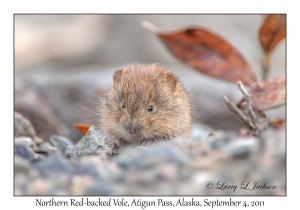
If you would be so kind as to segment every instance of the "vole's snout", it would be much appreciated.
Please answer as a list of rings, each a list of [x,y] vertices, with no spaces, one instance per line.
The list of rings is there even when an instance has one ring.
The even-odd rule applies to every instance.
[[[139,125],[135,124],[137,123],[132,123],[133,122],[129,123],[126,123],[126,126],[125,124],[124,128],[126,131],[127,132],[132,135],[134,134],[138,134],[137,133],[139,130]]]
[[[127,132],[130,134],[136,134],[136,129],[131,127],[127,129]]]

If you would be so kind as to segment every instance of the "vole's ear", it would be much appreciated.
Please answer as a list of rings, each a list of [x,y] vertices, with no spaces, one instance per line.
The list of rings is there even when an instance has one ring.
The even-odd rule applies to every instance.
[[[116,71],[115,72],[113,76],[113,83],[120,83],[121,82],[121,78],[123,73],[123,68],[120,69]]]
[[[150,66],[150,68],[154,69],[158,69],[161,68],[159,64],[157,63],[152,63]]]
[[[167,73],[166,78],[167,83],[171,91],[175,92],[175,91],[177,87],[177,85],[179,82],[178,78],[171,73]]]

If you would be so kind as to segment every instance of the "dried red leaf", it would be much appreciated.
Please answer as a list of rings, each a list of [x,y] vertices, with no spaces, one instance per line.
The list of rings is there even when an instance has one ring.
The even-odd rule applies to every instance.
[[[286,120],[282,119],[272,119],[271,121],[270,119],[270,124],[271,124],[277,129],[281,128],[286,122]]]
[[[90,125],[82,124],[73,124],[74,127],[80,132],[84,134],[86,134],[90,127]]]
[[[285,77],[278,77],[280,78],[266,80],[263,82],[255,85],[254,87],[250,88],[249,92],[251,95],[251,99],[252,105],[255,110],[264,110],[269,109],[276,108],[285,104],[286,102],[286,93],[285,86],[286,84]],[[243,98],[238,104],[239,108],[240,107],[245,103],[245,99]]]
[[[280,41],[286,37],[286,17],[285,13],[280,15],[267,15],[259,31],[259,36],[260,42],[265,54],[268,55],[277,45]]]
[[[199,28],[189,28],[170,33],[166,33],[162,32],[150,23],[148,22],[142,22],[143,26],[160,37],[160,38],[173,55],[180,60],[200,72],[208,75],[214,77],[232,82],[242,81],[244,85],[250,86],[256,82],[256,76],[248,63],[242,55],[228,42],[224,39],[206,30]]]

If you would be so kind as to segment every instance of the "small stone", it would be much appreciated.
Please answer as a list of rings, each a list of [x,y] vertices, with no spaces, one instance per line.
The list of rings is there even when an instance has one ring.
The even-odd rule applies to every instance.
[[[30,121],[24,117],[19,113],[18,112],[14,112],[14,133],[15,137],[22,136],[27,136],[33,138],[37,135],[36,134],[35,130],[32,125]]]
[[[176,177],[178,173],[178,168],[173,164],[169,164],[165,163],[167,164],[160,164],[156,169],[156,179],[159,180],[174,180]]]
[[[58,135],[51,135],[49,139],[49,140],[52,144],[53,145],[58,148],[61,153],[64,154],[66,153],[67,148],[69,145],[73,145],[72,141],[70,140],[66,137]]]
[[[209,134],[213,132],[213,129],[205,125],[201,124],[193,124],[192,129],[191,136],[193,140],[204,141],[208,139],[206,138],[210,135]]]
[[[73,175],[70,180],[71,184],[71,186],[72,194],[77,195],[84,195],[83,191],[88,187],[86,186],[92,185],[93,181],[93,178],[91,176],[87,175]]]
[[[15,137],[30,137],[36,144],[40,144],[45,141],[44,140],[36,135],[36,132],[33,126],[30,121],[19,113],[15,111],[14,119],[14,133]]]
[[[18,156],[15,156],[14,161],[14,165],[15,173],[23,173],[27,174],[28,173],[30,169],[30,166],[29,162]]]
[[[124,173],[118,165],[114,162],[110,162],[110,163],[106,165],[106,169],[110,175],[110,179],[117,180],[119,182],[124,180]]]
[[[151,168],[157,164],[165,162],[174,164],[179,165],[186,164],[189,159],[187,155],[181,150],[179,146],[167,142],[163,142],[152,146],[147,149],[126,149],[122,151],[122,153],[117,156],[114,160],[120,167],[126,170],[145,169]]]
[[[33,168],[35,168],[40,173],[42,177],[46,178],[51,177],[52,174],[62,174],[67,173],[70,171],[71,167],[71,163],[62,158],[58,153],[52,153],[47,157],[35,164],[33,164]]]
[[[228,132],[216,131],[215,132],[210,134],[208,138],[209,143],[210,142],[212,150],[213,149],[219,149],[225,147],[232,141],[237,137],[235,133],[231,132]]]
[[[195,173],[191,176],[191,180],[193,184],[194,185],[199,187],[199,189],[203,188],[203,186],[207,186],[206,185],[211,178],[212,177],[211,174],[205,171],[199,171]]]
[[[57,148],[52,146],[50,143],[46,142],[41,144],[35,149],[35,152],[42,153],[44,153],[49,154],[54,152],[57,151]]]
[[[83,194],[86,195],[110,195],[115,194],[115,190],[116,191],[113,186],[113,184],[105,181],[99,180],[94,180],[85,190],[84,188]]]
[[[258,142],[256,138],[252,136],[246,137],[239,137],[236,133],[232,132],[216,132],[209,136],[209,140],[211,144],[211,148],[214,150],[221,150],[225,151],[233,158],[245,158],[252,152],[256,150],[258,146]]]
[[[230,153],[233,158],[243,158],[248,156],[255,149],[258,144],[257,140],[254,138],[250,138],[252,139],[243,139],[237,140],[231,143],[229,147],[227,147]]]
[[[16,171],[14,178],[14,187],[15,185],[14,191],[14,195],[24,195],[28,194],[27,190],[29,185],[30,185],[30,183],[28,179],[28,174],[22,173],[17,173]]]
[[[141,186],[145,188],[149,188],[151,185],[153,183],[158,180],[155,171],[151,170],[141,170],[131,173],[127,174],[127,175],[125,178],[126,182],[130,185]]]
[[[31,139],[33,138],[27,137],[17,137],[14,139],[16,144],[24,144],[32,148],[35,146],[35,142]]]
[[[31,162],[35,159],[36,159],[34,151],[29,146],[25,144],[23,144],[17,143],[19,144],[15,144],[14,149],[15,155],[16,155],[23,158],[24,159],[30,162]]]
[[[47,195],[49,190],[51,187],[51,180],[48,179],[48,180],[43,179],[39,178],[34,180],[33,181],[30,186],[30,190],[33,195]]]
[[[36,136],[32,139],[34,139],[34,142],[38,144],[38,145],[44,142],[45,141],[41,138],[37,136]]]
[[[72,150],[74,146],[72,145],[68,145],[65,152],[65,157],[67,158],[71,158],[71,156]]]
[[[75,169],[73,172],[73,174],[80,175],[88,175],[93,176],[93,177],[102,179],[106,178],[106,179],[110,177],[111,175],[112,174],[108,174],[104,167],[107,163],[108,162],[106,156],[104,157],[100,157],[100,155],[94,156],[86,156],[81,158],[77,164]],[[104,153],[101,154],[105,155]]]

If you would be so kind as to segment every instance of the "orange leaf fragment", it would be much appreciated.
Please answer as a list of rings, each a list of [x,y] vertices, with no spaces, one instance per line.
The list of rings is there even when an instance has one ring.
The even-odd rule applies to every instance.
[[[272,51],[277,45],[280,41],[286,37],[286,15],[284,14],[277,15],[272,14],[274,15],[267,15],[259,31],[259,38],[260,42],[265,54],[267,55],[272,52]]]
[[[278,129],[283,126],[286,122],[286,120],[282,119],[272,119],[271,121],[270,119],[270,124],[271,124],[277,129]]]
[[[242,81],[244,85],[251,86],[256,82],[256,76],[248,63],[238,50],[235,48],[228,42],[224,39],[206,30],[199,28],[189,28],[169,33],[163,32],[150,23],[144,21],[142,24],[145,28],[157,35],[163,42],[172,54],[181,61],[185,63],[200,72],[213,77],[233,82]]]
[[[251,95],[251,99],[252,105],[255,110],[263,110],[275,108],[285,105],[286,101],[286,91],[285,87],[286,83],[285,78],[284,76],[274,79],[270,79],[266,80],[263,82],[255,85],[254,87],[250,88],[249,92]],[[241,107],[245,101],[244,97],[238,104],[238,107]]]
[[[90,127],[90,125],[82,124],[73,124],[74,127],[80,132],[84,134],[86,134]]]

